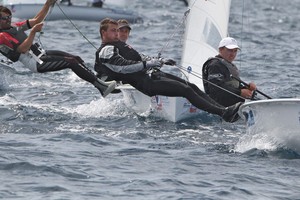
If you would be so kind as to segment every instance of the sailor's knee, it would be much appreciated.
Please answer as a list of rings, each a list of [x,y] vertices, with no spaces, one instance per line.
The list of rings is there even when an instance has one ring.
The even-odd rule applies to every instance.
[[[188,86],[187,85],[184,89],[184,93],[185,91],[186,96],[191,95],[195,94],[194,93],[194,91],[192,87]]]

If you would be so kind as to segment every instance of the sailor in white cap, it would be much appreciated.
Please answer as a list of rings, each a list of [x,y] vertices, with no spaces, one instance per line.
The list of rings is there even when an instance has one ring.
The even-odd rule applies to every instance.
[[[222,58],[223,58],[229,62],[231,63],[235,58],[237,54],[238,50],[240,50],[240,48],[237,43],[237,42],[234,38],[230,37],[225,37],[227,38],[222,39],[219,44],[218,49],[219,47],[219,52]]]
[[[255,83],[250,83],[247,85],[242,84],[239,80],[240,80],[239,71],[235,64],[231,63],[235,60],[238,50],[241,50],[235,39],[231,37],[226,37],[221,40],[218,47],[219,51],[218,55],[212,58],[210,58],[204,63],[203,68],[203,82],[206,93],[212,98],[220,104],[224,106],[228,106],[236,104],[238,102],[244,102],[245,98],[250,99],[251,98],[256,87]],[[216,87],[215,85],[220,86]]]

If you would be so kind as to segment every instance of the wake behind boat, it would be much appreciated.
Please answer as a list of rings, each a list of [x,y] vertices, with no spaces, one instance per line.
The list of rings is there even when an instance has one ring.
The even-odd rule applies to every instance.
[[[101,20],[107,17],[118,20],[119,19],[125,19],[132,23],[141,22],[143,18],[136,13],[126,10],[119,8],[120,9],[114,8],[116,9],[105,7],[99,8],[81,4],[76,5],[74,4],[70,6],[65,4],[59,4],[57,3],[49,14],[46,20],[62,20],[67,19],[66,16],[70,19],[73,20],[97,21],[101,21]],[[45,2],[45,0],[41,1],[33,0],[3,0],[3,5],[9,8],[13,12],[13,16],[20,19],[28,19],[34,17],[36,11],[41,9]]]
[[[202,77],[202,64],[210,57],[215,56],[218,52],[217,48],[220,40],[227,36],[228,25],[231,0],[225,0],[221,1],[217,0],[207,1],[198,0],[191,3],[191,8],[188,14],[187,19],[181,65],[186,73],[185,75],[190,82],[196,84],[199,88],[203,90],[203,83],[199,76]],[[173,97],[159,96],[149,97],[129,86],[125,86],[120,88],[124,95],[126,105],[138,113],[144,113],[148,111],[152,111],[157,115],[169,121],[176,122],[198,115],[203,111],[196,108],[186,99],[181,97]],[[197,77],[193,75],[191,74],[197,74]]]

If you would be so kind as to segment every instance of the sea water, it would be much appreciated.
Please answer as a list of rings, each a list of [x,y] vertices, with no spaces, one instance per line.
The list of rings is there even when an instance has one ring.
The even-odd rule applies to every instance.
[[[113,94],[102,100],[97,90],[91,85],[81,80],[69,70],[50,73],[36,74],[30,72],[19,64],[15,64],[13,68],[1,68],[0,107],[1,132],[0,149],[0,198],[5,199],[128,199],[221,199],[300,199],[299,164],[300,153],[277,145],[276,141],[265,139],[264,133],[255,136],[247,135],[243,120],[233,124],[222,122],[217,118],[204,115],[177,123],[172,123],[150,115],[138,116],[125,106],[121,94]],[[260,90],[272,97],[300,97],[299,80],[300,17],[298,13],[300,5],[298,1],[265,0],[232,0],[229,28],[229,35],[237,39],[241,47],[236,63],[241,71],[241,76],[245,82],[254,81]],[[127,7],[143,15],[144,21],[138,24],[133,24],[129,43],[136,49],[148,55],[157,56],[160,52],[164,58],[174,58],[179,64],[181,56],[184,29],[179,25],[187,8],[181,1],[135,0]],[[36,37],[46,49],[58,49],[81,56],[90,68],[93,68],[95,49],[89,42],[99,47],[99,22],[74,21],[77,27],[89,41],[84,38],[68,20],[45,22],[44,33]]]

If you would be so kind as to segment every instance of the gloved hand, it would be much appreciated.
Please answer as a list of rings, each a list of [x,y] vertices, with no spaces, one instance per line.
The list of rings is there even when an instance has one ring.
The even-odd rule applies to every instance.
[[[172,59],[163,59],[163,62],[164,64],[173,66],[176,65],[176,61],[175,61]]]
[[[147,69],[154,68],[158,68],[162,67],[163,63],[161,59],[154,58],[150,59],[152,60],[146,61],[146,66],[145,64],[146,68]]]

